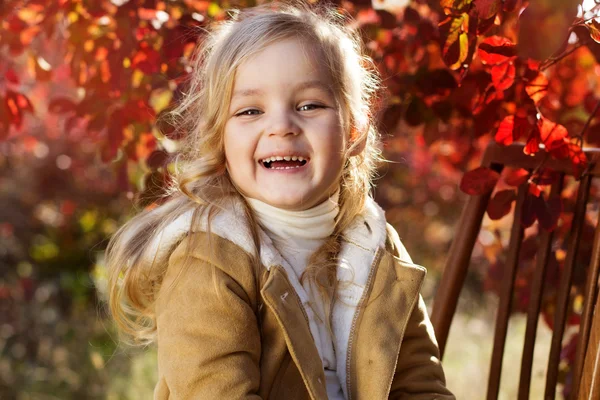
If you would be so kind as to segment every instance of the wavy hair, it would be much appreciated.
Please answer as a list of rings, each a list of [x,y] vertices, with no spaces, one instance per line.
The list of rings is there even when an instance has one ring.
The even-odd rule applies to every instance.
[[[316,283],[329,309],[335,299],[337,258],[341,245],[342,233],[363,210],[371,189],[377,162],[381,160],[378,134],[373,123],[375,105],[379,86],[379,78],[372,62],[364,53],[359,34],[350,28],[352,21],[331,6],[296,3],[272,3],[232,13],[229,20],[216,23],[200,41],[191,60],[191,71],[186,91],[177,106],[167,115],[168,120],[183,137],[172,187],[168,191],[169,199],[153,210],[141,212],[122,226],[109,241],[106,258],[109,271],[109,309],[126,342],[134,344],[146,344],[154,340],[156,331],[154,308],[155,299],[167,266],[165,260],[157,262],[149,244],[159,240],[165,228],[183,214],[192,210],[192,227],[206,211],[209,223],[225,200],[237,197],[243,202],[258,255],[260,244],[256,220],[248,204],[235,189],[226,170],[223,134],[237,68],[247,59],[277,40],[292,38],[307,39],[324,57],[341,115],[344,130],[351,138],[340,182],[339,212],[336,218],[334,232],[310,258],[301,280],[309,279]],[[358,155],[350,155],[358,145]],[[256,258],[255,268],[260,268],[260,261]]]

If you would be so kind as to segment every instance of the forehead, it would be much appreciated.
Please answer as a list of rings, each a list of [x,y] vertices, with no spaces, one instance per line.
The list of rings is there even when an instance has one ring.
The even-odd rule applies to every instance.
[[[307,40],[298,38],[288,38],[277,41],[266,46],[243,62],[237,69],[234,82],[234,97],[246,95],[256,92],[280,91],[298,87],[302,89],[315,88],[332,92],[331,86],[332,80],[323,55],[315,46],[310,44]]]

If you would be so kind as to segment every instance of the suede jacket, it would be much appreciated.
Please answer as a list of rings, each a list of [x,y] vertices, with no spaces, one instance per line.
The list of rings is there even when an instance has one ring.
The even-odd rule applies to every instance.
[[[215,215],[208,234],[206,217],[191,227],[191,214],[184,214],[164,231],[159,242],[153,243],[157,260],[164,259],[168,266],[155,303],[159,378],[153,397],[158,400],[191,399],[212,400],[233,399],[320,400],[327,399],[323,366],[313,339],[317,329],[311,322],[307,295],[292,269],[276,250],[268,236],[261,231],[260,261],[263,269],[257,272],[252,261],[254,246],[239,203],[234,203]],[[344,234],[338,271],[339,291],[331,314],[338,375],[346,400],[415,399],[455,399],[446,387],[437,345],[424,303],[419,293],[426,272],[423,267],[413,264],[393,228],[386,223],[383,210],[370,198],[365,211]],[[188,250],[191,257],[183,257]]]

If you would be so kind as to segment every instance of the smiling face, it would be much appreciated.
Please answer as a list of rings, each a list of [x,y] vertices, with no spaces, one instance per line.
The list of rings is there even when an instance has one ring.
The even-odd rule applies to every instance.
[[[331,80],[321,56],[302,40],[293,38],[281,40],[269,45],[240,65],[236,73],[232,98],[224,134],[224,145],[228,171],[233,182],[245,196],[259,200],[276,207],[289,210],[305,210],[321,203],[337,190],[344,164],[347,141],[343,128],[338,105],[330,86]]]

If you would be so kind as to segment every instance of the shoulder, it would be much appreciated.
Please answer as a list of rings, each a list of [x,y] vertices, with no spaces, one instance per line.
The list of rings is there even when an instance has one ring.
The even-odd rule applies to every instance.
[[[190,280],[192,285],[216,284],[228,281],[237,283],[246,291],[254,291],[258,264],[255,255],[256,251],[248,223],[240,203],[229,200],[220,207],[211,210],[198,208],[184,212],[158,232],[151,243],[147,261],[164,271],[162,284],[172,281]]]
[[[345,233],[343,237],[350,238],[356,243],[360,243],[370,251],[375,252],[377,248],[383,248],[394,256],[403,261],[412,264],[412,260],[395,229],[386,221],[385,212],[371,197],[368,197],[366,202],[364,211],[356,219]]]
[[[386,229],[387,233],[386,240],[386,250],[396,257],[405,262],[412,263],[412,260],[409,254],[401,240],[397,232],[394,227],[390,224],[386,222]]]
[[[161,288],[167,299],[172,295],[170,290],[164,291],[163,288],[178,287],[179,290],[186,290],[190,293],[201,292],[205,294],[212,293],[219,295],[226,293],[234,293],[255,308],[257,304],[260,281],[265,278],[259,272],[260,265],[256,262],[253,256],[237,244],[223,238],[216,234],[200,231],[192,232],[181,241],[170,255]]]

